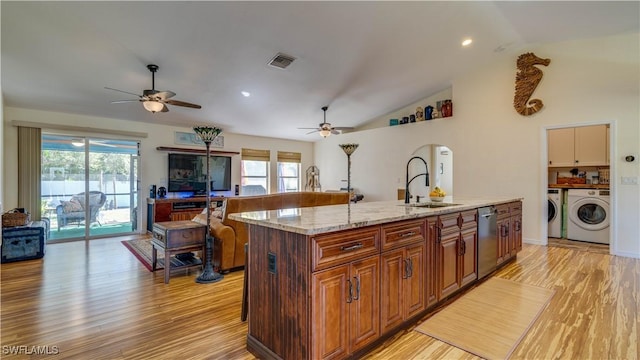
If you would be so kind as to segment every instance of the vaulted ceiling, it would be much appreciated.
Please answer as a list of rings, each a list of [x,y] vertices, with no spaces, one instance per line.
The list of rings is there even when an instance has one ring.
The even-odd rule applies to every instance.
[[[310,141],[317,141],[320,136],[296,128],[317,126],[323,119],[322,106],[328,105],[327,120],[335,126],[357,126],[449,87],[454,79],[501,56],[523,50],[536,44],[640,31],[639,2],[586,1],[580,2],[515,1],[511,2],[359,2],[238,2],[93,2],[20,2],[1,1],[2,56],[1,61],[2,91],[6,106],[26,108],[189,127],[198,124],[214,124],[229,132]],[[174,99],[202,105],[202,110],[168,105],[170,112],[151,114],[138,102],[111,104],[112,100],[137,99],[132,95],[105,89],[109,87],[140,95],[152,85],[148,64],[158,64],[154,88],[176,92]],[[287,69],[272,68],[268,63],[279,51],[297,58]],[[473,39],[472,45],[464,48],[460,44],[467,36]],[[240,91],[251,92],[246,98]]]

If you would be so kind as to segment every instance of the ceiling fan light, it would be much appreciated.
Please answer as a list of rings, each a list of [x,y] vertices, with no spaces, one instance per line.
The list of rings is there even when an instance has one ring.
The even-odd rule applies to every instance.
[[[153,113],[159,112],[164,108],[164,104],[160,102],[156,101],[151,101],[147,100],[149,101],[143,101],[143,105],[145,109]]]
[[[331,131],[328,129],[323,129],[319,131],[319,134],[324,138],[326,138],[331,135]]]

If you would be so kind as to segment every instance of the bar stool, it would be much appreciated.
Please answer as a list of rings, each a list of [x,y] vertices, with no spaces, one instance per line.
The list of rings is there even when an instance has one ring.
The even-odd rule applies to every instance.
[[[244,280],[243,287],[242,304],[241,317],[241,321],[246,321],[248,312],[248,255],[248,243],[245,243],[245,257]]]

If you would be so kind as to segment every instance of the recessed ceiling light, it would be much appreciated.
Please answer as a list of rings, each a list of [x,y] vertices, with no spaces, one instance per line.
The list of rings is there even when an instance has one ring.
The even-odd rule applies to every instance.
[[[251,94],[249,92],[245,91],[241,91],[241,94],[245,97],[249,97]]]
[[[472,43],[472,39],[469,38],[464,40],[463,39],[462,46],[466,46],[465,47],[470,45]]]

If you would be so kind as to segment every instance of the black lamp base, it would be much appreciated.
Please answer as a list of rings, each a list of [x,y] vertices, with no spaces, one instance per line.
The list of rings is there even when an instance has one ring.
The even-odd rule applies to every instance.
[[[201,275],[196,278],[196,282],[205,284],[218,282],[224,278],[224,276],[219,273],[215,272],[212,267],[209,269],[205,267],[205,270],[203,271]]]
[[[214,271],[212,263],[213,251],[212,240],[210,236],[207,236],[206,243],[206,260],[203,271],[196,279],[196,282],[205,284],[218,282],[225,277],[219,273]]]

